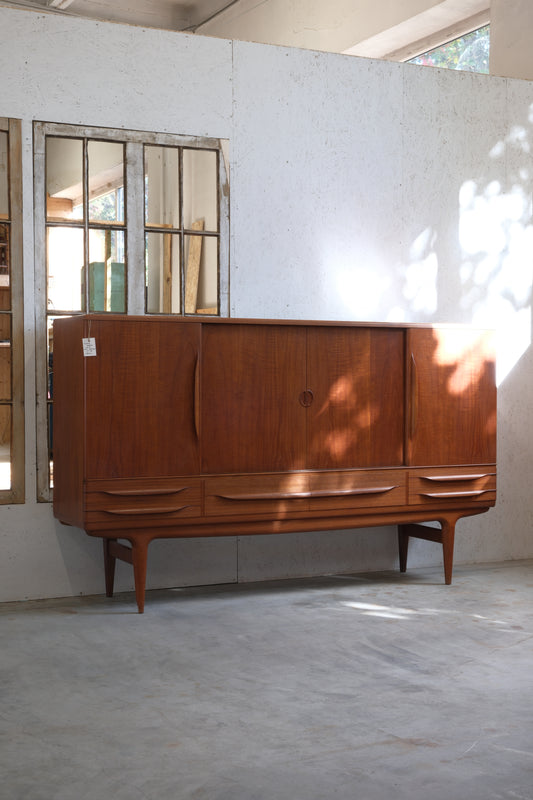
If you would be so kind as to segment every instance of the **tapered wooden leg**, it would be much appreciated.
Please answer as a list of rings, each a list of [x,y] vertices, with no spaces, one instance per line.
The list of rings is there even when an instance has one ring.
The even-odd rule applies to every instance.
[[[408,526],[406,525],[398,525],[398,535],[399,557],[399,566],[402,573],[406,572],[407,566],[407,560],[409,539]]]
[[[449,586],[452,582],[453,559],[454,549],[454,540],[456,519],[452,521],[446,520],[441,520],[442,534],[443,558],[444,566],[445,584]]]
[[[104,565],[105,577],[106,597],[113,597],[116,557],[111,553],[112,543],[116,543],[116,539],[111,539],[103,538]]]
[[[147,570],[147,554],[149,541],[145,537],[131,540],[132,546],[132,556],[134,573],[135,591],[137,604],[139,613],[144,613],[146,576]]]

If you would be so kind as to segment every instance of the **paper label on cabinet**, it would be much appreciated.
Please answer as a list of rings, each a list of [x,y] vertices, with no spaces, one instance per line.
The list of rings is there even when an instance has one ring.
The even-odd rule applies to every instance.
[[[96,356],[96,342],[94,337],[88,338],[82,338],[83,349],[83,353],[84,357],[92,356]]]

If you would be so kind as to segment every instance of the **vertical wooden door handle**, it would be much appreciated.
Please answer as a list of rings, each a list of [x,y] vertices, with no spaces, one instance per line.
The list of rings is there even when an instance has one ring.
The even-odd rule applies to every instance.
[[[417,426],[418,408],[418,381],[416,360],[414,354],[411,352],[411,369],[410,392],[410,437],[413,438]]]
[[[196,436],[199,440],[200,436],[200,380],[199,357],[197,354],[194,371],[194,425]]]

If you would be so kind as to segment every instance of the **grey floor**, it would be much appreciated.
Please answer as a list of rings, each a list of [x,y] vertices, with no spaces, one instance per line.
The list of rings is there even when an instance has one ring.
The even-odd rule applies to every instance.
[[[145,615],[138,615],[131,595],[1,605],[0,797],[4,800],[383,800],[477,800],[533,798],[533,561],[474,567],[456,567],[452,587],[443,586],[441,569],[333,577],[274,583],[149,592]]]

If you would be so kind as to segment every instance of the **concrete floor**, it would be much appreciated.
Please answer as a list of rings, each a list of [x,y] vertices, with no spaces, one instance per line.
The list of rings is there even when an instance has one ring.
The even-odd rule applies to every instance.
[[[0,794],[3,800],[379,800],[493,800],[533,799],[533,561],[473,567],[456,567],[452,587],[443,586],[441,568],[281,582],[148,592],[145,615],[137,615],[133,595],[5,604],[1,606]]]

